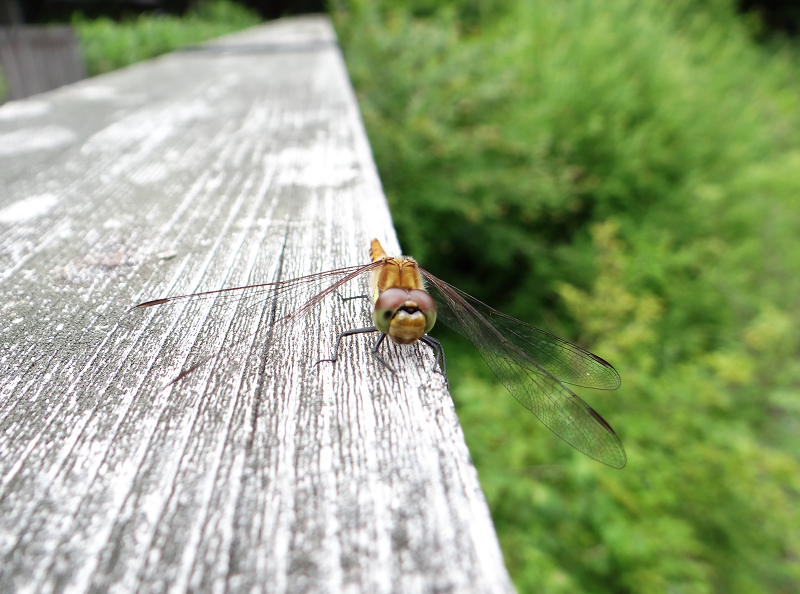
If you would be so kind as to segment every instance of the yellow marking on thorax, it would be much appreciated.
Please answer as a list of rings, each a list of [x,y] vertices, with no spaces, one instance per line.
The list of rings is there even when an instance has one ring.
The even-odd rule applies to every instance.
[[[377,239],[372,239],[370,254],[373,262],[384,260],[383,265],[372,271],[370,284],[372,303],[376,303],[378,296],[384,291],[390,288],[400,288],[408,290],[425,289],[416,261],[411,257],[389,258]]]

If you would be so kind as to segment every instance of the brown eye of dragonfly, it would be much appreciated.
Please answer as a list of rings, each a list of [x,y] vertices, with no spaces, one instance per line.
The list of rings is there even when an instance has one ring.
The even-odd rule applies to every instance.
[[[435,303],[431,297],[426,291],[416,289],[408,292],[408,299],[416,303],[417,307],[424,312],[429,311],[436,312],[436,307]]]
[[[403,305],[409,298],[409,292],[403,289],[397,288],[390,288],[380,294],[375,304],[375,310],[395,310]]]
[[[426,291],[420,290],[413,290],[409,292],[409,297],[411,301],[415,302],[418,307],[423,314],[425,319],[425,325],[424,332],[427,333],[432,329],[435,323],[437,311],[436,305],[433,299]]]
[[[392,319],[399,308],[403,306],[409,298],[409,292],[403,289],[397,288],[391,288],[380,294],[375,304],[373,319],[376,328],[385,334],[389,333],[390,324]]]

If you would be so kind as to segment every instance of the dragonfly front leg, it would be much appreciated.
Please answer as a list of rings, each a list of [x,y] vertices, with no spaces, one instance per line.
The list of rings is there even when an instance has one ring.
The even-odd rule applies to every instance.
[[[387,334],[382,333],[378,340],[376,342],[372,349],[372,353],[378,360],[382,364],[390,371],[394,374],[395,370],[390,366],[388,364],[382,357],[378,352],[378,348],[385,338],[386,338]]]
[[[317,361],[316,365],[322,362],[331,362],[335,363],[338,359],[338,354],[340,343],[344,337],[361,333],[378,332],[378,329],[374,326],[369,327],[354,329],[342,332],[338,337],[335,345],[333,357],[329,359],[324,359]],[[394,373],[394,371],[383,359],[377,352],[377,349],[385,337],[383,333],[372,349],[372,353],[376,356],[381,363]]]
[[[449,390],[449,381],[446,374],[446,363],[444,349],[441,343],[436,339],[428,335],[423,335],[419,340],[428,346],[434,351],[436,358],[436,362],[435,364],[444,377],[446,384]]]

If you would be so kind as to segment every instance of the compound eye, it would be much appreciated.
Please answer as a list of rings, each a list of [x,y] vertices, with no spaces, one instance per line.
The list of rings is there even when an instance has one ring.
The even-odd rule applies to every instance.
[[[397,288],[390,288],[380,294],[375,304],[375,309],[390,310],[395,310],[404,304],[409,298],[409,292],[403,289]]]
[[[436,312],[436,306],[432,297],[424,290],[415,289],[408,292],[408,299],[416,303],[417,305],[423,312],[430,311]]]
[[[395,313],[409,298],[409,292],[403,289],[395,288],[390,288],[380,294],[376,302],[373,317],[374,324],[379,331],[385,334],[389,332],[390,323]]]
[[[416,289],[409,292],[408,298],[412,301],[415,302],[423,314],[426,320],[425,329],[425,333],[428,333],[434,325],[436,320],[437,308],[433,299],[426,291]]]

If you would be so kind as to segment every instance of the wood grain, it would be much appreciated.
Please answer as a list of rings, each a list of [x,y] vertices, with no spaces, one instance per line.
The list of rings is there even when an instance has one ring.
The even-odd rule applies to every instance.
[[[363,301],[330,298],[295,324],[272,323],[301,304],[311,289],[284,299],[206,299],[124,312],[135,303],[165,296],[293,277],[368,262],[369,239],[376,236],[392,253],[400,251],[354,98],[330,24],[324,16],[283,20],[216,41],[212,48],[177,53],[0,108],[0,305],[0,591],[31,592],[513,592],[451,399],[430,352],[420,347],[387,346],[383,353],[398,373],[389,373],[370,356],[372,336],[350,336],[337,365],[314,363],[329,355],[338,332],[370,322]],[[229,349],[171,387],[163,388],[181,369],[228,345]],[[355,282],[340,295],[357,296],[365,287]]]

